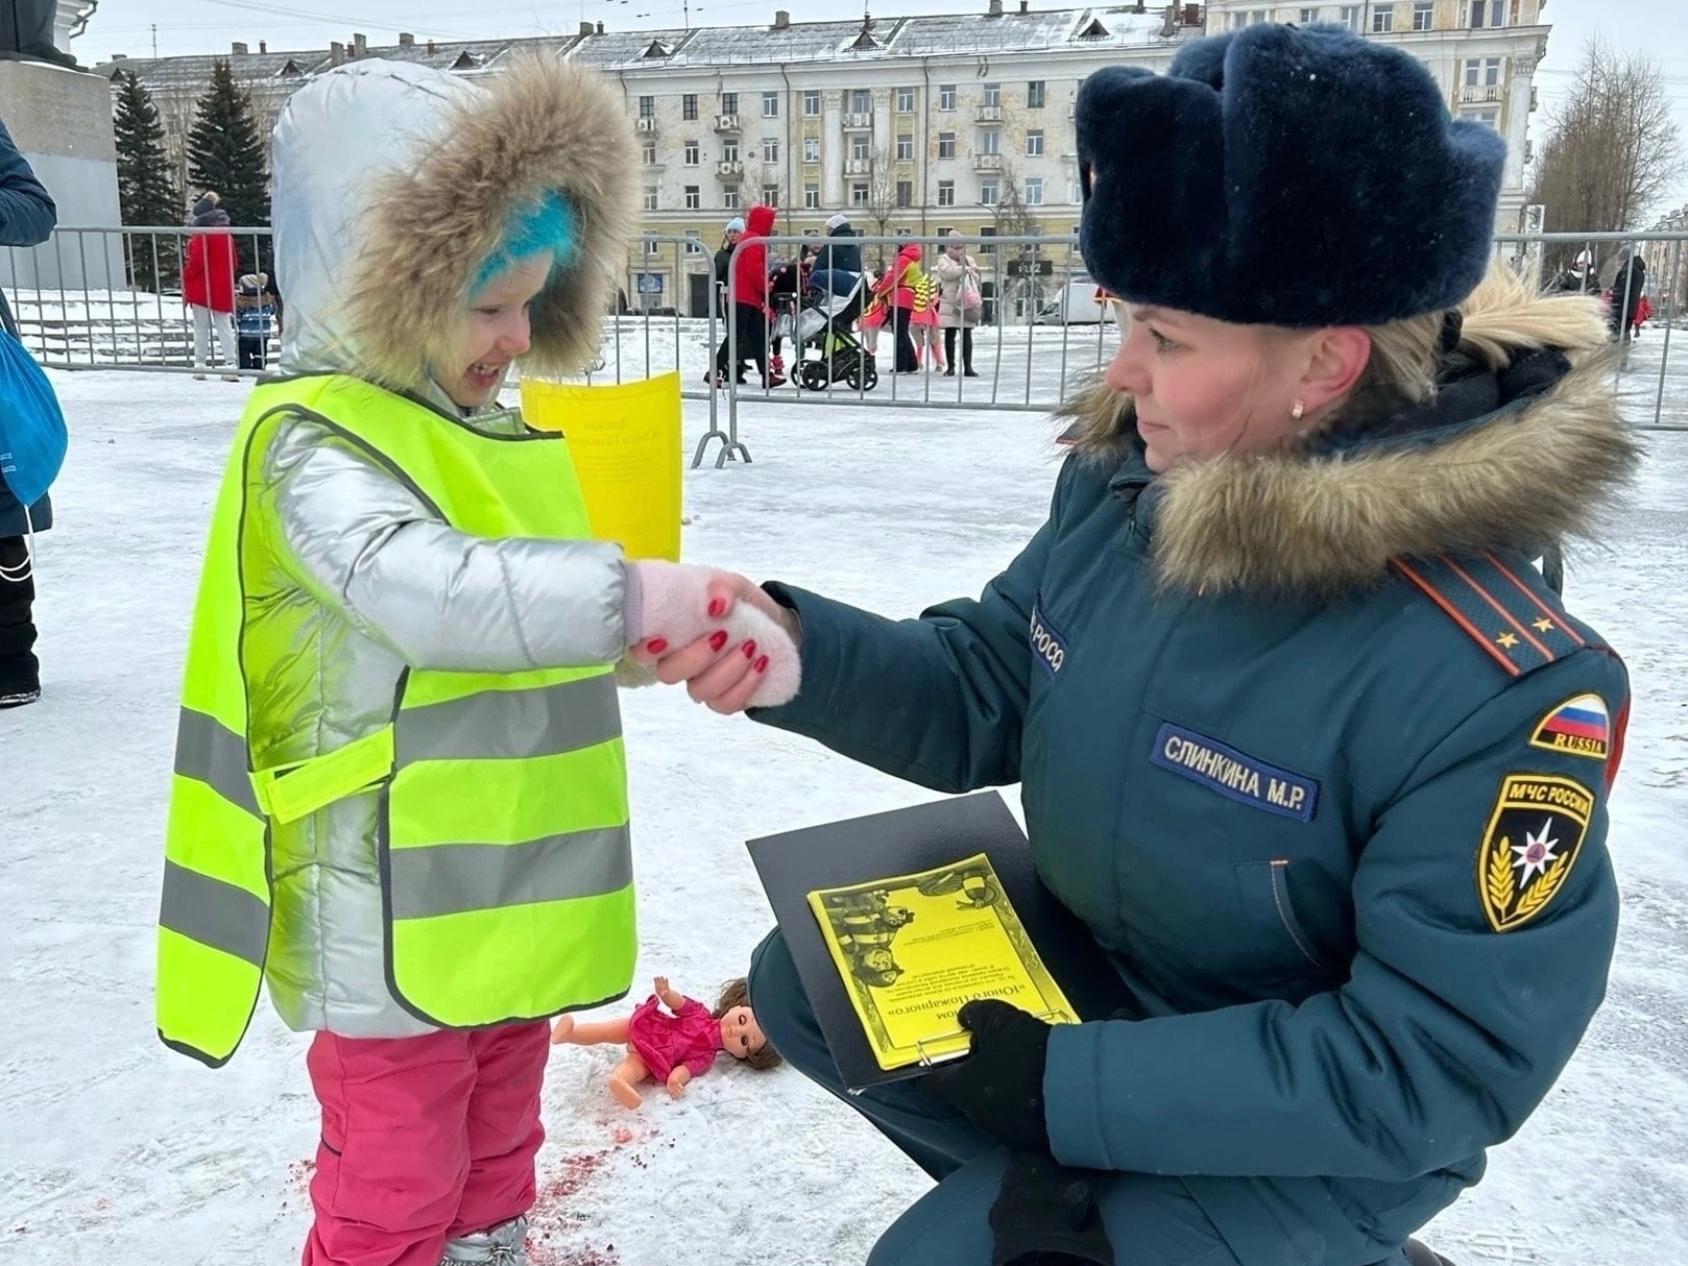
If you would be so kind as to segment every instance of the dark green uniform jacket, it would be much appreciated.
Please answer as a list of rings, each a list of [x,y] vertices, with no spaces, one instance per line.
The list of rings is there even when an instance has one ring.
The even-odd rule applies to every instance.
[[[1555,1082],[1603,997],[1619,905],[1606,843],[1607,801],[1629,703],[1624,665],[1596,633],[1567,614],[1530,565],[1530,546],[1580,529],[1634,461],[1611,398],[1609,373],[1523,347],[1499,373],[1455,356],[1435,407],[1336,428],[1301,451],[1188,464],[1157,478],[1144,467],[1128,401],[1097,394],[1088,404],[1044,527],[982,594],[897,623],[782,585],[769,588],[802,615],[805,683],[798,701],[756,716],[886,771],[946,792],[1021,781],[1031,844],[1045,884],[1087,923],[1149,1018],[1059,1028],[1050,1040],[1046,1120],[1057,1159],[1074,1166],[1182,1175],[1233,1244],[1253,1219],[1293,1224],[1341,1216],[1390,1249],[1481,1175],[1484,1149],[1513,1135]],[[1565,343],[1601,341],[1600,321],[1503,287],[1487,326]]]

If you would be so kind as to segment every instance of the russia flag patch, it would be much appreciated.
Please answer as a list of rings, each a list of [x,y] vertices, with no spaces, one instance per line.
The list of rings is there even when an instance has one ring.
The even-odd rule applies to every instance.
[[[1558,705],[1540,722],[1530,741],[1533,747],[1604,761],[1609,757],[1611,742],[1611,729],[1607,706],[1599,695],[1585,692]]]

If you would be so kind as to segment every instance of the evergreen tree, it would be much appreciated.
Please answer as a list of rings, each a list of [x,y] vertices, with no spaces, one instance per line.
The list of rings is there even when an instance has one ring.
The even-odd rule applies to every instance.
[[[181,195],[173,186],[160,116],[149,94],[132,71],[120,79],[114,125],[122,222],[131,225],[173,225],[180,222],[182,211]],[[130,238],[128,253],[130,284],[147,289],[176,284],[179,278],[179,239],[169,235]]]
[[[220,59],[214,65],[209,90],[198,100],[195,120],[188,139],[189,175],[195,185],[194,196],[208,189],[217,191],[236,231],[236,244],[241,269],[268,268],[269,248],[267,239],[260,241],[259,259],[253,259],[254,238],[240,235],[239,229],[266,226],[271,222],[265,149],[248,96],[236,83],[228,62]]]

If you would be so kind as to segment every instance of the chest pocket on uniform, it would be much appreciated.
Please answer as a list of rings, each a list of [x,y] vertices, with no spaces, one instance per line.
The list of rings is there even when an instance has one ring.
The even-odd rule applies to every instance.
[[[1292,976],[1330,975],[1334,969],[1326,956],[1300,921],[1290,886],[1292,862],[1284,857],[1269,860],[1237,863],[1234,868],[1239,899],[1249,935],[1255,939],[1262,967],[1269,971],[1275,968]]]

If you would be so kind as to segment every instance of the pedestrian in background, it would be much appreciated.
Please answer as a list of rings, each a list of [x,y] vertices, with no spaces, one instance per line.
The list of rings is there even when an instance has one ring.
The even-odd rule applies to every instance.
[[[193,228],[213,230],[190,235],[183,276],[183,298],[188,305],[193,325],[195,370],[203,371],[210,363],[209,343],[214,332],[225,370],[232,370],[238,362],[234,324],[235,251],[229,214],[220,206],[220,194],[206,190],[196,202],[189,222]],[[238,374],[224,372],[224,381],[239,381]],[[195,379],[205,380],[204,372],[195,372]]]
[[[21,505],[0,476],[0,709],[22,706],[40,699],[39,664],[33,650],[38,634],[32,618],[35,590],[28,535],[52,526],[52,504],[47,495],[28,507]],[[0,247],[31,247],[46,241],[57,223],[57,206],[19,151],[0,120]],[[15,338],[18,331],[4,294],[0,291],[0,327]]]

